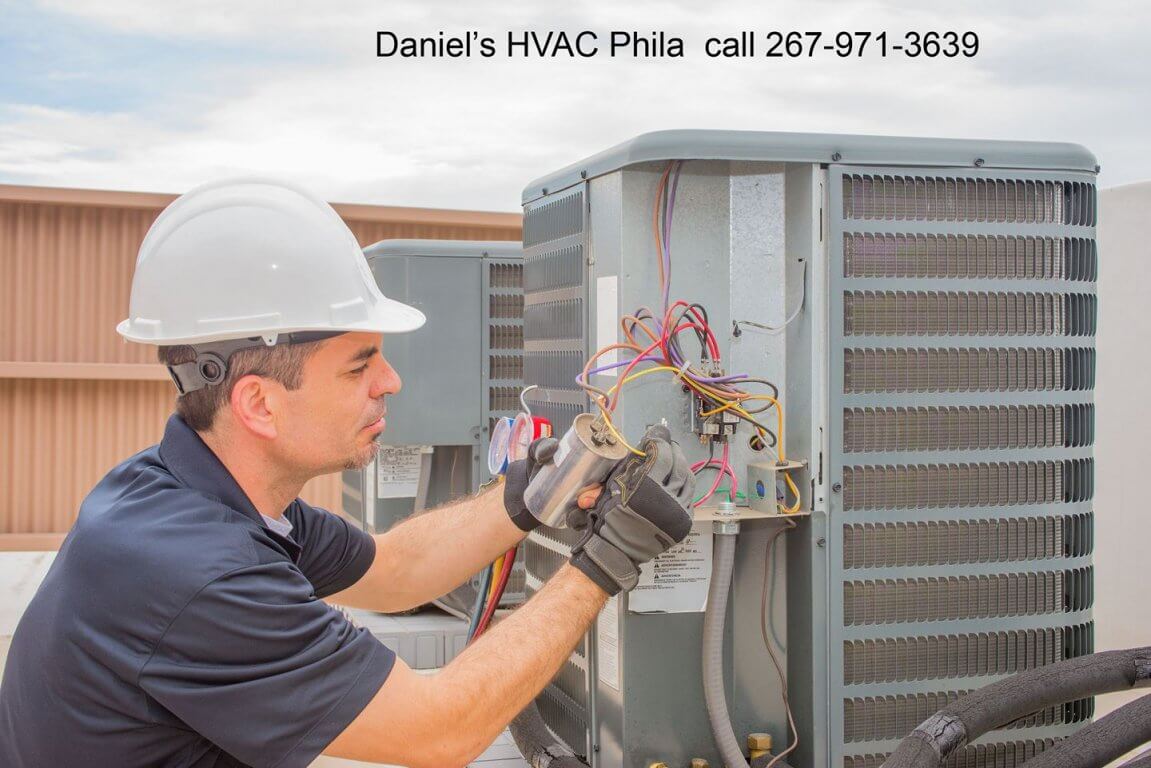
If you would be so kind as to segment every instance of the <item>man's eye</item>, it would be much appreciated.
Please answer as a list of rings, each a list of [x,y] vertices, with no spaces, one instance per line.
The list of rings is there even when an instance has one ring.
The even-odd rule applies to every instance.
[[[360,374],[364,372],[367,368],[367,364],[364,365],[353,370],[352,373],[356,374]]]

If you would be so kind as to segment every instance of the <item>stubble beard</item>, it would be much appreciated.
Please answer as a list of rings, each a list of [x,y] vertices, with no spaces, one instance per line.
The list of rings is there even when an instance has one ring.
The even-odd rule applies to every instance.
[[[369,445],[361,449],[344,464],[343,469],[349,471],[356,471],[364,469],[377,455],[380,447],[379,440],[381,432],[373,436]]]

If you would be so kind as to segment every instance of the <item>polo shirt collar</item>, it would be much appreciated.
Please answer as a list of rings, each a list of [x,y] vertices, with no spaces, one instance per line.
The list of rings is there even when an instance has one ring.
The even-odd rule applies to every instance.
[[[287,545],[290,555],[294,560],[299,552],[299,545],[292,539],[270,530],[265,524],[262,516],[228,470],[195,430],[189,427],[178,414],[173,414],[168,420],[160,447],[160,457],[170,472],[184,485],[201,491],[214,497],[224,504],[251,519]]]

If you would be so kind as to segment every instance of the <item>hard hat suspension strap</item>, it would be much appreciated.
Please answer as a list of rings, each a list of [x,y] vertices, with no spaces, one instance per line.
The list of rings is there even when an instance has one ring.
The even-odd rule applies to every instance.
[[[272,336],[269,344],[264,337],[225,340],[192,345],[197,357],[193,361],[168,366],[168,371],[181,396],[208,386],[218,385],[225,380],[231,355],[239,350],[270,346],[314,342],[340,335],[345,331],[303,331]]]

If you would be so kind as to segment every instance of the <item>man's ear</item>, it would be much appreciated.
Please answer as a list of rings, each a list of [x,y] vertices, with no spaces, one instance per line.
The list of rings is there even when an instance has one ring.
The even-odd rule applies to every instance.
[[[267,439],[277,438],[276,415],[281,399],[277,390],[278,385],[275,381],[253,374],[241,377],[234,385],[231,392],[230,405],[232,413],[237,425],[257,436]]]

